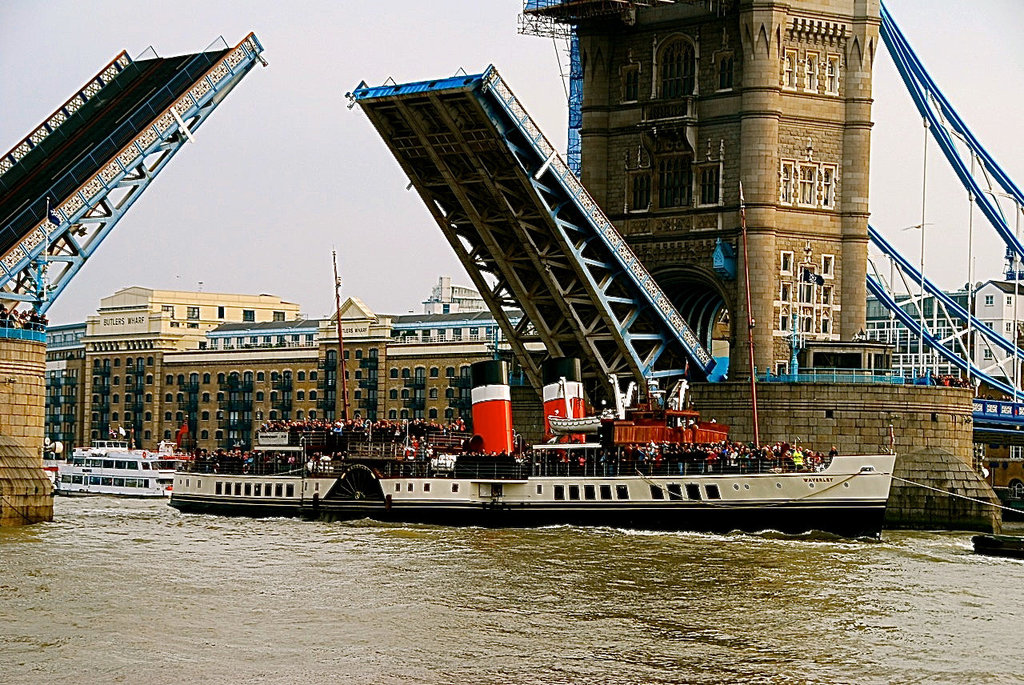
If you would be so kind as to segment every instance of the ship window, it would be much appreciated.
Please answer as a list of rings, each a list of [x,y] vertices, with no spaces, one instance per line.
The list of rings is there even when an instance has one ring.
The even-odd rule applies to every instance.
[[[215,494],[220,495],[222,494],[223,486],[222,482],[215,482]]]
[[[139,479],[139,487],[148,488],[150,483],[149,479]]]
[[[82,484],[83,480],[83,476],[77,475],[75,475],[71,477],[71,482],[75,484]]]
[[[234,484],[234,494],[237,496],[241,495],[241,489],[242,485],[239,481]]]
[[[569,485],[569,500],[580,500],[580,490],[578,485]]]
[[[629,499],[629,495],[628,486],[624,484],[616,485],[616,497],[621,500],[625,499]]]
[[[543,494],[543,485],[537,483],[536,488],[536,494],[539,495]]]
[[[272,496],[272,487],[270,483],[265,483],[264,486],[264,496]]]
[[[407,485],[407,491],[412,492],[414,488],[414,484],[411,482],[410,481]]]
[[[666,486],[668,491],[670,500],[683,500],[680,484],[676,483],[671,483]]]
[[[401,491],[401,483],[396,483],[395,486],[395,491],[397,492]]]
[[[275,483],[275,496],[277,497],[281,497],[283,493],[283,488],[281,483],[277,483],[276,485]]]
[[[114,478],[113,481],[113,485],[116,486],[120,487],[124,487],[124,478]]]
[[[429,492],[430,490],[430,483],[424,483],[423,487],[423,491],[425,492]]]
[[[262,494],[262,484],[260,483],[255,483],[253,487],[253,495],[256,496],[261,496]]]
[[[565,493],[563,485],[554,485],[554,500],[565,500]]]
[[[294,495],[294,484],[290,483],[286,485],[286,496],[289,497],[293,497]]]
[[[103,468],[115,468],[114,463],[115,465],[115,460],[104,460],[103,463]]]
[[[688,499],[693,500],[701,500],[702,498],[699,485],[697,484],[691,483],[686,485],[686,494]]]
[[[603,484],[605,485],[600,485],[600,498],[603,500],[612,500],[612,494],[611,485]]]
[[[651,498],[654,499],[660,500],[664,499],[664,490],[659,486],[654,484],[650,484],[650,490]]]
[[[584,498],[587,500],[596,500],[596,491],[594,485],[584,485]]]
[[[244,485],[244,495],[247,496],[251,496],[252,494],[252,490],[251,483],[247,482]]]
[[[129,478],[131,479],[125,479],[125,486],[133,488],[137,487],[137,480],[133,478]]]
[[[710,485],[706,485],[705,489],[708,499],[721,499],[719,488],[718,484],[712,484]]]
[[[455,493],[459,491],[459,483],[455,482],[456,483],[452,483],[451,492]]]

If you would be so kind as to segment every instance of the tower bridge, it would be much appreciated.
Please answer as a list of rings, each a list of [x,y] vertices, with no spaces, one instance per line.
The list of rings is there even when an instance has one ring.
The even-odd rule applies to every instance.
[[[230,92],[263,59],[261,42],[251,33],[233,47],[226,45],[193,54],[162,58],[154,55],[134,60],[122,51],[22,140],[0,158],[0,304],[44,313],[138,198]],[[44,380],[46,343],[43,331],[9,327],[2,321],[0,332],[0,525],[35,522],[52,518],[51,485],[42,470]]]
[[[592,380],[611,370],[630,373],[641,385],[652,377],[679,374],[686,357],[714,381],[693,386],[699,405],[732,424],[741,438],[753,437],[745,380],[756,374],[779,382],[764,387],[769,440],[791,438],[794,429],[814,444],[852,436],[862,449],[884,449],[889,425],[895,427],[899,452],[948,448],[963,464],[971,461],[972,431],[982,440],[1024,426],[1024,406],[971,406],[970,390],[922,386],[913,378],[897,384],[868,360],[881,359],[864,340],[868,290],[933,351],[960,367],[971,381],[1018,397],[1020,376],[976,363],[969,349],[978,341],[1019,362],[1018,344],[983,326],[867,225],[873,63],[884,41],[932,135],[965,186],[965,195],[993,225],[1013,255],[1023,254],[1010,217],[1020,216],[1023,196],[955,114],[879,0],[764,2],[722,0],[637,2],[606,0],[525,0],[520,31],[568,40],[570,58],[568,160],[563,162],[492,68],[477,76],[355,89],[351,96],[370,117],[499,319],[502,305],[519,305],[526,312],[517,329],[505,328],[519,361],[536,386],[536,366],[544,356],[578,355]],[[820,350],[823,358],[865,359],[858,381],[885,378],[884,386],[797,383],[797,347]],[[945,316],[965,321],[968,335],[945,335],[922,315],[925,298],[936,298]],[[645,352],[630,344],[637,313],[661,313],[683,325],[661,326],[652,318],[640,329],[654,346]],[[607,292],[599,286],[632,271],[645,287]],[[884,274],[899,271],[909,290],[902,295]],[[702,352],[721,364],[704,365]]]

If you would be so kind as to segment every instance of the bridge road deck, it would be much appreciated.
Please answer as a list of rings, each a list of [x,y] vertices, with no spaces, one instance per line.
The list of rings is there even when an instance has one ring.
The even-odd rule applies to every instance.
[[[57,204],[98,170],[119,150],[136,136],[143,127],[184,93],[207,70],[228,51],[218,50],[203,53],[133,62],[11,168],[0,177],[0,256],[8,251],[45,216],[47,196]]]

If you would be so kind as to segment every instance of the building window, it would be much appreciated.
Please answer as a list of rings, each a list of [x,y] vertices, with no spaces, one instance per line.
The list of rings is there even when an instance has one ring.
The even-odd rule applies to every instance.
[[[397,411],[393,409],[390,409],[388,413],[388,418],[391,420],[397,419]]]
[[[243,310],[242,314],[242,318],[243,322],[255,322],[255,310]]]
[[[833,208],[835,203],[835,168],[827,165],[822,167],[822,207]]]
[[[800,165],[799,192],[799,203],[806,206],[812,206],[816,205],[817,167],[809,165]]]
[[[391,368],[389,374],[390,378],[395,379],[399,378],[399,372],[398,368]]]
[[[779,325],[779,331],[790,331],[790,314],[787,308],[783,308],[780,314]]]
[[[839,79],[840,59],[839,55],[827,55],[825,67],[825,90],[827,94],[834,95],[839,95]]]
[[[281,322],[285,321],[285,312],[281,311],[273,311],[273,321],[277,322]]]
[[[1013,302],[1012,296],[1007,295],[1005,299],[1006,299],[1006,306],[1008,307],[1012,306]]]
[[[834,275],[834,255],[822,255],[821,275],[825,278],[832,278]]]
[[[389,399],[393,400],[397,400],[398,398],[398,390],[396,389],[391,389],[389,392]]]
[[[639,98],[639,65],[631,65],[623,69],[623,102],[636,102]]]
[[[799,302],[805,304],[813,303],[813,286],[809,283],[799,283]]]
[[[261,371],[258,371],[256,375],[256,380],[260,382],[266,381],[265,380],[265,372]]]
[[[992,295],[986,295],[985,298],[985,306],[994,306],[994,296]]]
[[[797,52],[794,50],[786,50],[783,59],[783,67],[782,84],[784,88],[795,90],[797,86],[796,79],[796,72]]]
[[[792,204],[794,201],[794,164],[791,162],[783,162],[781,166],[780,191],[780,203],[787,204]]]
[[[693,46],[685,39],[677,39],[668,44],[661,53],[660,67],[661,71],[661,98],[677,98],[693,94],[695,86],[695,58]]]
[[[819,55],[815,53],[807,53],[805,61],[805,81],[804,88],[805,92],[810,92],[817,93],[819,86],[818,82],[819,74]]]
[[[824,305],[832,305],[832,286],[823,286],[821,292],[821,303]]]
[[[733,58],[732,54],[726,54],[719,57],[718,66],[718,90],[729,90],[733,88]]]
[[[791,283],[782,283],[780,287],[780,301],[787,302],[791,301]]]
[[[983,358],[986,360],[992,360],[993,358],[993,354],[991,349],[989,348],[985,348],[984,351]]]
[[[784,251],[780,253],[780,272],[783,274],[791,274],[793,267],[793,252],[789,251]]]
[[[197,306],[187,306],[187,319],[200,319],[200,308]]]
[[[647,172],[634,174],[632,177],[632,195],[630,207],[631,211],[646,211],[650,208],[651,198],[651,175]]]
[[[720,168],[718,164],[706,166],[700,168],[699,176],[700,182],[700,205],[716,205],[720,203]]]
[[[692,172],[691,160],[690,156],[678,156],[659,160],[659,208],[690,206],[691,202]]]

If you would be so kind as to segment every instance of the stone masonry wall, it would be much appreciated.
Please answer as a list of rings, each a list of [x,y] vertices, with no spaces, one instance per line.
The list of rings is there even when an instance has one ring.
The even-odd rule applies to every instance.
[[[45,367],[45,344],[33,341],[0,339],[0,525],[16,525],[52,519],[53,505],[50,483],[42,469],[42,446],[44,431]]]

